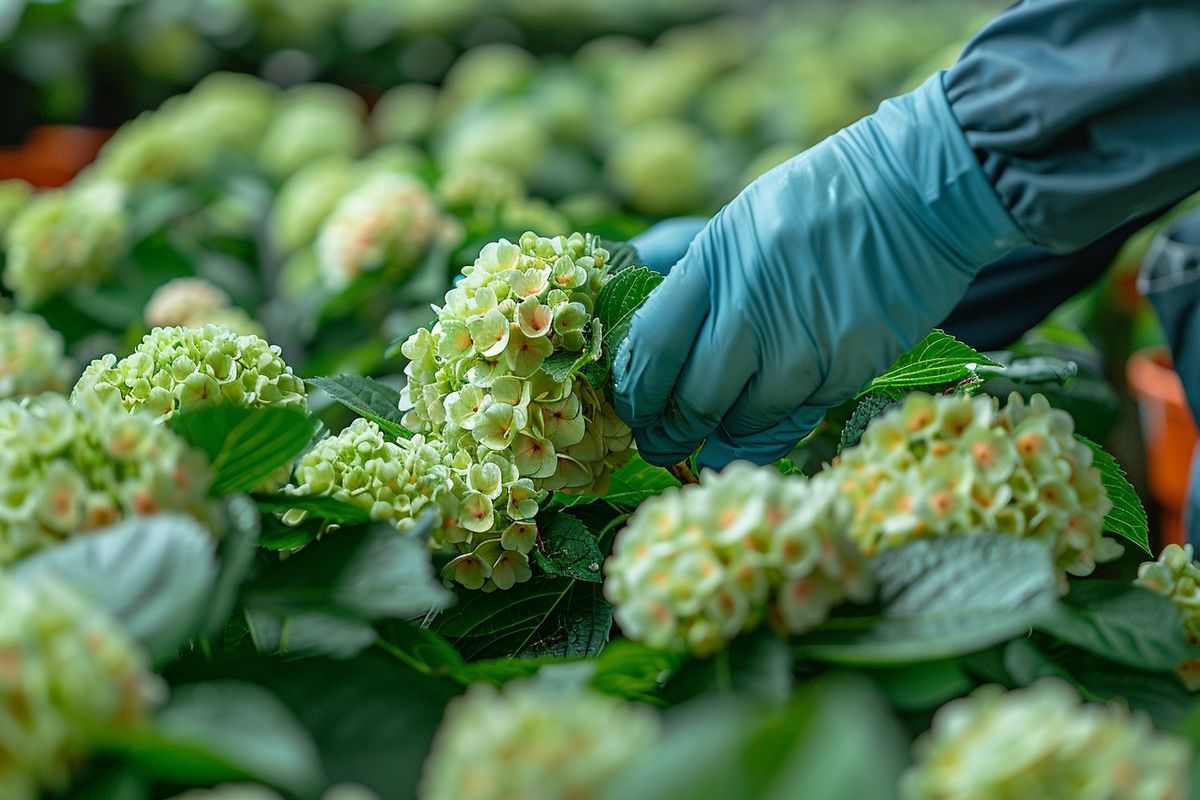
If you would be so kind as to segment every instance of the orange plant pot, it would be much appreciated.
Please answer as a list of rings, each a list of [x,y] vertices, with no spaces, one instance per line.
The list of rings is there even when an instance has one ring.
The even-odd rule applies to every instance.
[[[81,169],[93,160],[103,144],[111,135],[111,131],[80,126],[47,125],[35,128],[22,146],[10,148],[0,148],[0,179],[20,178],[38,187],[57,187],[69,182]]]
[[[1182,526],[1182,516],[1188,497],[1191,467],[1198,436],[1197,428],[1188,406],[1181,381],[1173,369],[1167,351],[1161,347],[1133,353],[1127,364],[1127,381],[1138,405],[1145,443],[1150,490],[1163,515],[1163,544],[1174,543],[1183,544],[1187,539]]]

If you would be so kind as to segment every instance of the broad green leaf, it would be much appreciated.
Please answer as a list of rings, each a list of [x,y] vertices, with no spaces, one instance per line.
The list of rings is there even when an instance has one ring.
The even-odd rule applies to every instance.
[[[145,647],[155,661],[170,659],[189,638],[198,632],[217,570],[212,535],[189,516],[166,514],[150,517],[135,517],[108,529],[77,537],[28,557],[12,567],[13,574],[22,579],[36,579],[44,575],[53,576],[72,586],[91,602],[114,618]]]
[[[445,607],[453,598],[435,576],[422,531],[401,534],[389,526],[380,524],[361,528],[340,530],[271,567],[245,590],[243,600],[256,643],[266,651],[322,652],[344,658],[370,644],[373,638],[364,635],[373,620],[383,618],[408,618]],[[328,647],[322,647],[321,630],[329,633]]]
[[[604,598],[598,584],[551,576],[537,576],[504,592],[486,593],[458,590],[459,604],[435,618],[431,626],[433,630],[451,640],[469,658],[552,655],[563,657],[596,655],[608,641],[612,624],[612,609]]]
[[[785,704],[792,691],[794,666],[786,643],[771,631],[760,630],[738,637],[725,648],[709,658],[688,660],[668,679],[661,695],[668,705],[676,705],[699,697],[732,693],[743,698],[753,697],[766,702]]]
[[[267,514],[262,519],[263,530],[258,543],[261,548],[284,552],[296,550],[319,538],[326,526],[325,521],[312,515],[296,525],[286,525],[273,515]]]
[[[880,593],[880,606],[875,609],[845,608],[818,629],[797,639],[798,656],[845,665],[895,665],[940,659],[977,651],[1025,632],[1052,606],[1057,593],[1057,575],[1046,547],[1040,542],[1009,536],[978,533],[915,540],[877,556],[873,566]]]
[[[554,513],[539,526],[542,545],[534,550],[536,561],[544,573],[587,581],[598,582],[602,580],[600,570],[603,558],[599,549],[596,536],[576,518],[567,514]]]
[[[627,241],[615,241],[603,240],[600,244],[609,251],[610,257],[608,264],[611,272],[615,274],[640,264],[640,256],[635,246]]]
[[[171,428],[193,446],[207,452],[215,477],[211,492],[217,496],[253,490],[280,468],[290,463],[309,443],[313,434],[313,422],[303,413],[293,409],[273,407],[251,408],[229,405],[218,405],[176,415],[168,422]]]
[[[550,377],[554,382],[564,382],[584,370],[587,366],[595,364],[600,360],[603,337],[603,325],[597,321],[590,326],[590,332],[585,330],[585,334],[590,336],[591,344],[580,352],[562,351],[553,354],[542,363],[540,370]]]
[[[676,652],[654,649],[628,639],[618,638],[609,643],[595,659],[595,671],[591,681],[593,688],[604,693],[652,702],[662,702],[654,697],[662,683],[679,669],[685,658]]]
[[[875,378],[858,396],[862,397],[873,391],[883,392],[895,396],[899,396],[913,389],[938,387],[956,383],[973,376],[978,367],[1002,367],[999,364],[941,330],[935,329],[926,338],[910,351],[900,356],[885,373]]]
[[[209,637],[217,637],[225,626],[236,604],[237,594],[251,567],[256,553],[261,530],[261,519],[255,504],[246,496],[234,496],[225,502],[226,531],[219,548],[218,555],[219,567],[209,599],[204,630]]]
[[[621,343],[628,335],[634,313],[645,301],[650,294],[664,279],[663,275],[645,267],[635,266],[623,270],[612,277],[597,296],[594,317],[599,320],[603,333],[600,360],[586,366],[584,373],[593,386],[603,385],[611,367],[612,361]]]
[[[969,692],[977,684],[967,674],[958,659],[946,659],[942,660],[870,671],[870,676],[882,692],[896,708],[906,711],[927,711],[932,710],[953,699]]]
[[[292,509],[297,509],[309,512],[309,515],[340,525],[352,525],[363,524],[371,520],[368,512],[339,499],[327,496],[298,496],[287,494],[272,494],[270,495],[256,495],[254,499],[260,509],[264,514],[285,512]]]
[[[1075,437],[1087,444],[1093,450],[1093,464],[1099,470],[1104,487],[1113,507],[1104,520],[1105,530],[1117,535],[1133,543],[1145,552],[1152,555],[1149,545],[1149,535],[1147,513],[1121,465],[1097,443],[1079,434]]]
[[[696,701],[671,711],[664,737],[659,744],[616,777],[599,795],[600,800],[710,800],[714,798],[745,800],[780,800],[797,797],[866,800],[893,798],[899,775],[907,762],[907,739],[868,682],[841,676],[808,683],[790,702],[758,706],[729,697]]]
[[[1127,666],[1150,671],[1168,671],[1184,660],[1200,657],[1200,650],[1187,642],[1179,611],[1170,600],[1150,590],[1124,582],[1088,580],[1072,582],[1069,592],[1042,615],[1036,623],[1038,628],[1060,640],[1107,659]]]
[[[646,500],[661,493],[666,489],[680,486],[679,482],[668,470],[648,464],[636,452],[625,465],[611,473],[609,490],[602,497],[592,496],[574,496],[558,493],[554,495],[553,507],[573,507],[593,502],[599,499],[622,508],[634,508]]]
[[[258,686],[234,682],[212,682],[173,687],[169,704],[156,716],[153,728],[122,736],[110,746],[134,762],[141,771],[162,780],[184,784],[204,784],[249,779],[311,797],[325,782],[319,766],[319,754],[309,735],[280,701]]]
[[[326,377],[311,378],[307,380],[309,384],[325,392],[332,399],[363,417],[376,423],[386,434],[399,438],[410,439],[413,434],[403,424],[400,409],[401,394],[391,387],[373,379],[359,375],[346,374]]]

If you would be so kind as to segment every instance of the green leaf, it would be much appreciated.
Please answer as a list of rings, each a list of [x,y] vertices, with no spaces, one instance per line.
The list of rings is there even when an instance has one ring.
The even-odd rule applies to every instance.
[[[467,590],[458,590],[459,604],[435,618],[431,628],[454,642],[468,658],[553,655],[563,657],[596,655],[608,641],[612,624],[612,609],[604,598],[599,584],[551,576],[537,576],[506,591],[488,594]]]
[[[602,580],[600,568],[604,558],[599,549],[596,536],[577,519],[567,514],[550,514],[548,520],[539,525],[543,545],[534,551],[535,559],[544,573],[598,583]]]
[[[340,525],[353,525],[364,524],[370,521],[369,512],[333,497],[325,496],[298,496],[287,494],[273,494],[269,495],[255,495],[254,499],[263,514],[282,513],[292,509],[306,510],[311,516]]]
[[[1113,507],[1104,520],[1105,530],[1128,540],[1150,555],[1148,521],[1146,512],[1137,494],[1120,464],[1097,443],[1077,433],[1076,438],[1088,445],[1093,450],[1093,464],[1099,470],[1104,487]]]
[[[1168,671],[1187,659],[1200,657],[1200,650],[1187,642],[1180,613],[1170,600],[1150,590],[1124,582],[1087,580],[1072,582],[1069,592],[1038,619],[1037,627],[1060,640],[1107,659],[1131,667],[1153,671]]]
[[[1052,606],[1057,593],[1057,576],[1047,548],[1041,542],[1003,535],[978,533],[915,540],[877,556],[873,566],[880,593],[879,609],[844,609],[816,630],[797,639],[796,653],[802,657],[845,665],[880,665],[913,663],[956,656],[980,650],[1025,632]]]
[[[627,639],[616,639],[608,644],[595,660],[595,671],[590,684],[598,691],[627,698],[659,703],[655,697],[662,682],[679,669],[684,657],[674,652],[654,649]]]
[[[980,376],[987,378],[997,374],[1010,381],[1025,383],[1045,383],[1062,384],[1080,374],[1077,362],[1050,356],[1034,356],[1013,359],[1000,368],[985,366],[979,369]]]
[[[338,531],[273,566],[244,591],[244,603],[255,640],[265,651],[319,652],[346,658],[370,644],[373,638],[364,635],[373,620],[383,618],[410,618],[447,605],[453,598],[435,576],[424,536],[433,520],[426,519],[422,529],[402,534],[383,524]],[[322,633],[330,636],[325,648]]]
[[[780,800],[784,798],[817,798],[871,800],[893,797],[899,777],[907,761],[907,740],[881,700],[866,681],[845,677],[823,679],[806,685],[789,703],[760,705],[735,702],[731,698],[710,699],[686,705],[673,712],[662,741],[615,778],[599,795],[600,800],[709,800],[716,797],[743,800]]]
[[[602,240],[601,245],[609,251],[610,257],[608,264],[610,271],[615,274],[637,265],[641,262],[640,256],[635,246],[627,241],[616,241]]]
[[[217,496],[253,490],[280,468],[289,463],[307,446],[313,435],[313,422],[303,413],[293,409],[274,407],[251,408],[229,405],[217,405],[175,415],[168,425],[190,444],[207,452],[215,477],[211,492]]]
[[[741,698],[754,697],[766,702],[783,704],[792,693],[794,665],[787,646],[774,632],[761,629],[737,638],[727,647],[710,658],[688,660],[668,679],[661,695],[668,705],[676,705],[692,699],[724,693],[734,693]]]
[[[136,517],[104,530],[77,537],[27,557],[12,567],[13,574],[20,579],[34,579],[47,574],[66,582],[115,619],[147,649],[153,659],[160,662],[173,656],[181,645],[198,631],[217,569],[211,534],[191,518],[173,513],[147,517]]]
[[[910,351],[900,356],[885,373],[875,378],[858,396],[862,397],[873,391],[883,392],[896,397],[914,389],[944,386],[957,383],[975,375],[975,370],[980,366],[995,367],[1002,366],[960,341],[936,328],[926,338]]]
[[[601,360],[587,366],[585,373],[593,386],[602,385],[607,377],[613,359],[621,343],[628,335],[634,313],[645,301],[650,294],[664,279],[661,274],[645,267],[637,266],[627,268],[613,276],[603,288],[597,297],[594,313],[602,328]]]
[[[310,378],[307,383],[325,392],[332,399],[365,418],[374,422],[387,434],[398,438],[411,439],[413,434],[403,424],[400,409],[401,395],[397,390],[376,380],[359,375],[346,374],[334,376]]]
[[[238,592],[253,563],[261,533],[261,518],[253,502],[245,496],[235,496],[225,501],[226,532],[221,542],[218,554],[219,567],[210,596],[203,630],[210,637],[217,637],[226,625],[236,603]]]
[[[588,366],[597,363],[601,357],[602,337],[602,324],[597,321],[590,326],[590,332],[591,344],[580,352],[560,351],[553,354],[543,362],[539,369],[556,382],[564,382],[584,370]]]
[[[125,735],[110,746],[130,759],[143,772],[164,781],[185,784],[200,784],[251,779],[306,796],[314,795],[326,781],[318,768],[319,754],[311,738],[282,703],[262,688],[232,681],[174,686],[169,705],[158,714],[150,730]]]
[[[648,464],[641,456],[635,453],[628,462],[611,474],[609,490],[603,497],[593,496],[575,496],[558,493],[554,495],[552,507],[573,507],[601,500],[618,507],[632,509],[651,497],[661,494],[665,489],[680,486],[679,481],[665,469]]]
[[[905,711],[927,711],[932,710],[953,699],[968,693],[977,684],[967,674],[957,659],[941,660],[871,671],[870,675],[883,693],[894,706]]]

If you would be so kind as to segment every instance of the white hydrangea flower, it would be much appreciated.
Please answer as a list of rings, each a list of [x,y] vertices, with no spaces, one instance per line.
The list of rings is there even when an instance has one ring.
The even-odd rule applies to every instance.
[[[842,535],[848,515],[831,483],[786,477],[773,468],[735,462],[720,473],[706,471],[698,484],[669,490],[643,503],[617,537],[606,567],[605,595],[614,605],[614,616],[627,637],[653,646],[710,655],[741,632],[753,629],[765,616],[782,631],[799,634],[822,623],[832,607],[848,600],[869,601],[873,589],[866,563],[851,541]]]
[[[1172,601],[1179,611],[1184,623],[1184,633],[1192,644],[1200,644],[1200,564],[1194,560],[1193,546],[1189,543],[1184,545],[1170,544],[1165,547],[1157,560],[1143,563],[1139,567],[1135,584],[1159,593]],[[1179,665],[1179,672],[1191,691],[1200,690],[1200,661],[1192,660]]]
[[[962,798],[988,798],[992,800],[1029,800],[1033,798],[1102,798],[1106,800],[1182,800],[1186,795],[1186,780],[1190,760],[1187,742],[1156,732],[1145,715],[1131,713],[1121,707],[1084,704],[1070,684],[1048,677],[1028,688],[1009,692],[996,685],[984,686],[965,698],[952,701],[936,712],[931,729],[915,746],[916,762],[903,777],[900,791],[904,800],[958,800]]]
[[[321,228],[315,244],[319,272],[325,286],[334,292],[343,289],[364,273],[381,273],[393,280],[401,279],[414,269],[435,242],[448,234],[450,227],[429,190],[417,178],[397,173],[379,173],[342,198]]]
[[[556,693],[534,682],[520,682],[498,689],[486,684],[476,684],[450,704],[427,761],[418,793],[420,800],[585,800],[597,797],[608,782],[658,740],[660,726],[656,713],[651,708],[638,706],[590,690]]]
[[[0,399],[15,398],[48,392],[66,392],[72,375],[76,368],[65,355],[63,337],[38,316],[19,312],[0,313]]]
[[[127,517],[174,511],[189,514],[215,532],[217,511],[207,494],[211,479],[205,454],[191,448],[166,427],[156,425],[151,415],[127,412],[120,405],[93,397],[74,406],[60,395],[46,394],[19,401],[0,401],[0,519],[0,565],[75,535],[109,526]]]
[[[147,657],[118,626],[62,584],[45,578],[22,582],[0,573],[0,712],[0,797],[16,800],[34,800],[42,791],[60,792],[67,788],[71,777],[95,746],[119,733],[132,733],[147,725],[150,711],[163,696],[166,687],[150,671]]]
[[[1116,558],[1122,551],[1119,544],[1102,536],[1104,519],[1111,507],[1089,447],[1073,437],[1074,422],[1067,412],[1051,408],[1043,396],[1035,395],[1028,404],[1015,392],[1002,411],[990,397],[938,396],[913,393],[898,407],[871,421],[859,445],[845,450],[828,471],[827,479],[836,481],[857,509],[849,530],[866,554],[873,554],[914,538],[984,530],[1037,539],[1048,544],[1058,567],[1078,576],[1092,573],[1096,563]]]

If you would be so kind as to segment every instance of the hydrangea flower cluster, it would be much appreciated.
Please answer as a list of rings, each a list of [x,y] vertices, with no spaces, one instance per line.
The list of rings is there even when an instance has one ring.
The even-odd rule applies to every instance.
[[[1104,798],[1108,800],[1159,800],[1184,797],[1190,750],[1185,742],[1157,733],[1147,718],[1115,706],[1083,704],[1074,689],[1058,679],[1044,679],[1028,688],[1007,692],[995,684],[982,687],[968,697],[953,701],[936,712],[931,729],[915,746],[916,761],[901,781],[901,796],[906,800],[946,800],[975,797],[997,800],[1025,800],[1029,798]]]
[[[34,194],[33,187],[25,181],[18,179],[0,180],[0,240],[3,237],[10,223],[20,212]]]
[[[453,230],[451,221],[443,215],[430,191],[416,178],[398,173],[379,173],[343,197],[322,226],[315,245],[318,265],[322,281],[327,288],[334,291],[344,289],[362,274],[370,272],[384,273],[389,279],[400,280],[418,266],[422,257],[439,238],[449,237]]]
[[[773,468],[759,468],[737,461],[718,474],[707,470],[698,484],[671,489],[643,503],[617,537],[606,567],[605,594],[614,605],[614,615],[627,637],[657,647],[709,655],[768,615],[773,625],[789,633],[801,633],[822,623],[831,608],[847,600],[866,602],[874,591],[864,558],[842,533],[850,510],[840,501],[833,484],[785,477]]]
[[[281,97],[276,112],[259,143],[257,155],[258,164],[267,174],[279,180],[285,179],[310,162],[332,154],[355,158],[366,146],[365,103],[350,90],[335,85],[314,83],[295,88]]]
[[[67,787],[72,772],[102,738],[143,726],[165,688],[151,672],[145,656],[119,627],[57,581],[43,579],[24,582],[0,574],[0,725],[0,796],[17,800],[33,800],[44,790],[58,793]]]
[[[92,393],[105,398],[114,396],[128,409],[145,409],[164,422],[178,411],[214,404],[230,404],[253,407],[272,406],[291,407],[305,412],[307,403],[304,385],[282,358],[279,348],[256,336],[236,334],[225,326],[207,325],[202,328],[156,328],[144,337],[132,354],[118,361],[114,354],[107,354],[87,367],[72,393],[73,400]]]
[[[169,429],[154,424],[152,416],[127,413],[120,405],[93,398],[73,406],[61,395],[46,394],[20,401],[0,401],[0,551],[0,564],[11,562],[29,553],[74,535],[110,526],[126,517],[172,511],[189,514],[216,531],[216,511],[206,495],[211,479],[205,453],[190,448]]]
[[[74,367],[65,355],[63,337],[38,316],[21,312],[0,313],[0,399],[19,397],[48,392],[63,392],[67,390]]]
[[[932,396],[914,392],[900,406],[871,421],[859,445],[845,450],[821,479],[834,481],[856,507],[849,530],[868,555],[918,537],[987,530],[1042,540],[1049,546],[1058,567],[1078,576],[1092,573],[1096,563],[1116,558],[1123,551],[1118,543],[1102,536],[1103,521],[1111,506],[1089,447],[1073,437],[1074,423],[1068,412],[1051,408],[1045,398],[1036,394],[1027,405],[1016,392],[1002,411],[990,397]]]
[[[1170,599],[1178,609],[1182,618],[1186,637],[1192,644],[1200,644],[1200,563],[1195,562],[1193,546],[1189,543],[1184,545],[1170,544],[1164,548],[1157,561],[1151,561],[1140,564],[1135,584],[1156,592]],[[1190,660],[1178,665],[1178,672],[1190,690],[1200,691],[1200,661]]]
[[[449,292],[432,329],[421,329],[403,344],[409,382],[403,393],[404,425],[445,447],[460,475],[478,475],[478,489],[460,498],[457,524],[444,525],[434,542],[462,553],[450,566],[456,578],[469,585],[504,563],[512,551],[527,555],[537,535],[530,520],[546,490],[580,494],[603,494],[612,469],[626,460],[633,435],[602,396],[582,376],[553,377],[541,368],[554,353],[575,354],[582,363],[598,350],[600,330],[590,317],[597,294],[606,281],[608,253],[594,239],[578,234],[547,239],[528,232],[516,244],[503,240],[485,246],[474,264],[463,268],[463,279]],[[491,512],[495,501],[504,498],[503,511]]]
[[[322,225],[339,202],[354,186],[358,180],[358,174],[351,162],[339,155],[311,162],[290,177],[281,187],[270,210],[268,225],[272,246],[281,253],[290,254],[312,243],[317,237]]]
[[[20,307],[30,307],[67,288],[79,285],[94,285],[105,279],[115,263],[125,253],[129,234],[129,222],[124,206],[124,190],[115,183],[93,183],[84,186],[48,191],[33,197],[11,223],[6,233],[7,259],[4,272],[4,282],[13,292]]]
[[[597,797],[608,782],[658,740],[660,724],[654,711],[588,690],[567,693],[555,692],[534,682],[520,682],[501,689],[478,683],[450,704],[427,761],[417,795],[423,800],[507,800],[511,798],[538,798],[542,800],[584,800]]]
[[[186,277],[174,279],[156,289],[146,306],[143,314],[146,324],[154,328],[167,327],[201,328],[207,324],[221,324],[240,334],[262,336],[262,327],[241,309],[233,306],[230,296],[226,292],[203,278]]]
[[[503,207],[510,203],[523,200],[526,196],[526,190],[520,179],[512,172],[502,167],[486,163],[466,163],[451,166],[439,180],[436,186],[438,197],[448,210],[464,216],[489,217],[497,215]]]

